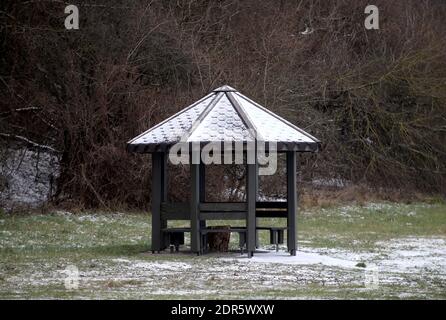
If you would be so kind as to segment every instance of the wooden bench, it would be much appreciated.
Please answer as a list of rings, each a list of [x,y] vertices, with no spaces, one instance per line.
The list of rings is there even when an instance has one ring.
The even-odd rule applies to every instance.
[[[268,230],[270,233],[270,244],[274,244],[276,249],[277,252],[278,250],[278,245],[284,243],[284,230],[288,229],[285,227],[258,227],[255,229],[260,230]]]
[[[191,232],[191,228],[167,228],[162,230],[166,241],[169,245],[171,253],[179,251],[179,246],[184,244],[184,232]],[[246,243],[246,228],[240,227],[231,227],[230,229],[216,228],[206,228],[201,230],[201,242],[202,253],[207,246],[207,233],[228,232],[235,232],[239,234],[239,245],[241,253],[243,253],[243,249]]]
[[[244,227],[230,227],[229,229],[219,228],[205,228],[200,231],[201,235],[201,246],[202,254],[207,246],[207,234],[211,233],[224,232],[239,233],[239,244],[240,252],[243,254],[246,243],[246,239],[247,229]],[[169,245],[171,253],[179,251],[179,246],[184,244],[184,233],[191,232],[191,228],[167,228],[162,230],[165,237],[165,240]],[[284,227],[257,227],[256,230],[268,230],[270,233],[270,244],[274,244],[277,252],[279,244],[284,244],[284,231],[288,228]]]
[[[229,229],[219,228],[206,228],[201,230],[201,249],[203,253],[205,248],[207,248],[207,235],[210,233],[224,232],[237,233],[239,234],[239,246],[241,254],[243,254],[243,249],[246,243],[246,235],[247,229],[243,227],[230,227]]]
[[[163,233],[165,238],[166,243],[168,243],[170,248],[170,252],[173,253],[174,249],[177,253],[179,250],[179,246],[184,244],[184,233],[187,232],[191,232],[191,228],[167,228],[162,230]]]

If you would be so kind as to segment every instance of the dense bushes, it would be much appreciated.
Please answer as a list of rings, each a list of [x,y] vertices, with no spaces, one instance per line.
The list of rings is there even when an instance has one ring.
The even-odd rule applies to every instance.
[[[81,20],[78,32],[64,30],[64,3],[55,1],[21,2],[4,0],[0,7],[0,108],[2,143],[20,141],[19,136],[60,151],[62,169],[55,200],[71,200],[84,206],[114,206],[118,204],[140,207],[148,205],[150,172],[148,157],[125,153],[125,144],[127,140],[202,96],[218,85],[228,83],[323,140],[324,151],[316,156],[307,156],[302,159],[303,179],[309,181],[315,178],[340,178],[378,186],[401,187],[430,192],[445,192],[446,71],[445,4],[439,1],[374,2],[380,10],[380,31],[366,31],[363,25],[366,2],[353,0],[323,1],[131,1],[82,1],[79,6]],[[188,168],[173,168],[176,187],[171,190],[174,197],[183,198]],[[272,190],[278,183],[270,182]],[[301,34],[307,28],[313,32]]]

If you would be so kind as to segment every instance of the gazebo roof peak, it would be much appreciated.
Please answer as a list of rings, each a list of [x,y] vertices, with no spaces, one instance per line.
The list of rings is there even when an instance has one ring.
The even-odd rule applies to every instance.
[[[222,86],[217,88],[212,91],[214,92],[236,92],[237,90],[228,85],[224,85]]]
[[[141,134],[128,142],[127,147],[129,151],[142,153],[161,152],[167,151],[173,145],[181,141],[190,143],[227,142],[248,142],[258,140],[276,144],[278,151],[314,152],[319,150],[320,146],[319,140],[276,114],[250,99],[228,85],[223,85],[199,100]]]

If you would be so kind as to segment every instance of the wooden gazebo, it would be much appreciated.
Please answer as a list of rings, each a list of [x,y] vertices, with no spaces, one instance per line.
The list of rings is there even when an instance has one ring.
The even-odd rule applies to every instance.
[[[317,152],[320,148],[319,140],[230,87],[226,85],[214,90],[209,94],[191,105],[128,142],[127,147],[130,152],[152,153],[152,252],[158,252],[172,245],[178,250],[179,244],[184,244],[184,232],[191,232],[191,251],[198,254],[205,252],[207,235],[211,232],[238,232],[240,236],[240,247],[246,248],[249,258],[253,255],[257,245],[256,234],[259,229],[269,229],[271,237],[271,242],[277,244],[283,241],[283,230],[287,231],[287,247],[291,255],[295,255],[297,247],[297,225],[296,156],[297,152]],[[247,173],[245,202],[229,203],[205,202],[205,165],[200,155],[190,162],[191,183],[190,188],[190,203],[167,203],[167,164],[170,149],[181,143],[189,147],[190,158],[194,158],[193,153],[202,151],[208,143],[221,144],[223,149],[237,144],[242,145]],[[259,168],[257,150],[249,147],[261,140],[264,143],[268,152],[286,153],[287,193],[287,202],[257,202]],[[233,227],[224,230],[212,229],[206,226],[206,220],[246,220],[246,225],[242,227]],[[257,226],[257,217],[278,217],[287,219],[287,228],[261,228]],[[167,220],[190,220],[190,228],[167,228]],[[247,161],[247,152],[255,150],[253,161]]]

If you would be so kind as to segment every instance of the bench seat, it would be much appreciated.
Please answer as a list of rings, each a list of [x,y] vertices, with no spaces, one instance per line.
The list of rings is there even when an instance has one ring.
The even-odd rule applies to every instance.
[[[243,253],[243,249],[246,243],[246,235],[247,231],[246,227],[230,227],[229,229],[221,228],[204,228],[200,230],[201,236],[202,246],[200,247],[205,248],[207,243],[207,234],[211,233],[224,232],[239,233],[239,246],[242,253]],[[191,229],[186,227],[182,228],[168,228],[162,229],[166,241],[169,245],[172,253],[174,248],[178,253],[179,249],[179,246],[184,244],[184,233],[191,232]],[[257,227],[256,230],[266,230],[270,232],[270,244],[274,244],[276,248],[276,251],[278,251],[278,245],[284,243],[284,231],[287,230],[287,227]]]

